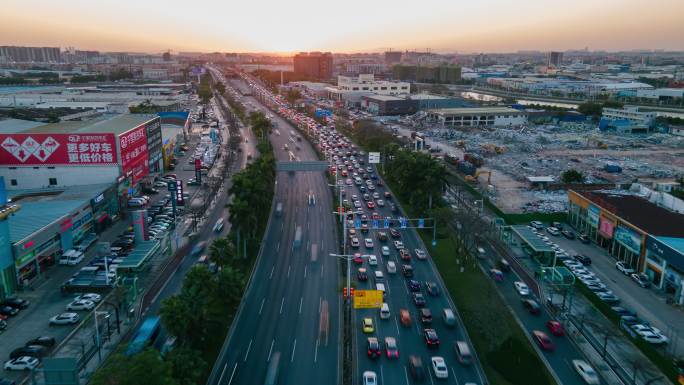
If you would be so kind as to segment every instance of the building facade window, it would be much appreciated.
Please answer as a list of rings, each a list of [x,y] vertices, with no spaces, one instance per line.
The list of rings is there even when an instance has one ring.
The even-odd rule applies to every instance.
[[[49,185],[53,186],[56,185],[57,185],[57,178],[49,178]]]
[[[17,180],[15,179],[11,179],[10,182],[11,186],[17,186],[18,184]]]

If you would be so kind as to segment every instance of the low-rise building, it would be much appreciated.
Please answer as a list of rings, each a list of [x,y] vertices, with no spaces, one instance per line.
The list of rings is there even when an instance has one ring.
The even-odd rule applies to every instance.
[[[636,193],[622,190],[600,191],[568,191],[569,203],[569,221],[575,229],[587,235],[593,242],[607,250],[610,256],[617,261],[622,261],[639,272],[643,272],[656,287],[671,295],[674,301],[684,305],[684,203],[668,194],[653,191],[640,187]]]
[[[338,76],[338,85],[335,87],[327,87],[328,97],[331,99],[343,102],[348,105],[355,105],[359,104],[362,96],[375,95],[381,95],[402,96],[410,94],[410,84],[406,82],[398,82],[382,80],[375,80],[374,74],[362,74],[357,77]]]
[[[626,107],[621,109],[613,108],[603,108],[602,115],[599,125],[600,130],[614,130],[620,133],[641,133],[650,132],[655,126],[656,113],[651,111],[642,111],[637,107]]]
[[[507,107],[478,107],[476,108],[449,108],[428,110],[428,119],[436,122],[446,127],[515,127],[527,124],[527,114],[523,111]]]
[[[369,95],[361,97],[361,108],[373,114],[382,116],[414,114],[419,111],[431,109],[449,108],[468,107],[470,104],[461,99],[447,97],[424,93],[420,94],[414,94],[403,96],[404,97],[389,95]]]

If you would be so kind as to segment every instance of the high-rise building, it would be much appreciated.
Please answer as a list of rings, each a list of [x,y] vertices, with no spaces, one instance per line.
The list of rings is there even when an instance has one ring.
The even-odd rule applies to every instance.
[[[402,56],[402,52],[400,51],[388,51],[384,53],[385,63],[388,65],[397,64],[401,62]]]
[[[557,52],[553,51],[555,52],[550,52],[548,56],[548,63],[547,63],[549,67],[559,67],[562,65],[563,59],[563,53],[561,52]]]
[[[294,71],[296,74],[303,75],[313,79],[328,79],[332,78],[333,60],[332,54],[328,52],[323,53],[319,52],[303,52],[294,56]]]
[[[0,46],[0,57],[4,58],[5,61],[18,62],[38,62],[42,63],[57,62],[61,62],[61,55],[59,47],[34,47],[12,46]]]

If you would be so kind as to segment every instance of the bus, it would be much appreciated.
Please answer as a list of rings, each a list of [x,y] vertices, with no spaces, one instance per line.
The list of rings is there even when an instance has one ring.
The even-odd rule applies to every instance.
[[[129,344],[125,353],[128,356],[132,356],[139,353],[147,347],[153,344],[161,332],[161,322],[159,316],[152,316],[145,319]]]
[[[301,246],[302,238],[302,230],[301,226],[297,226],[295,234],[294,242],[293,246],[296,248]]]

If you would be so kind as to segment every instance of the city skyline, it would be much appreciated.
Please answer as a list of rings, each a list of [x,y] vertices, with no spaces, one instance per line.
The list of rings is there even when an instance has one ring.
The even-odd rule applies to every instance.
[[[83,4],[72,1],[57,6],[37,0],[11,1],[5,5],[5,20],[0,25],[0,45],[15,45],[77,47],[84,50],[150,52],[177,51],[263,52],[288,53],[303,51],[362,52],[378,52],[386,50],[429,50],[440,53],[511,52],[530,50],[545,51],[561,51],[588,48],[592,51],[627,51],[643,49],[683,50],[684,29],[677,19],[684,11],[684,3],[673,0],[657,0],[648,6],[637,0],[620,1],[612,0],[596,4],[586,0],[573,2],[572,7],[561,12],[542,7],[542,2],[531,0],[510,4],[502,0],[491,0],[474,4],[442,4],[437,0],[426,0],[419,9],[392,8],[385,0],[367,4],[354,0],[345,8],[333,13],[327,12],[311,0],[300,0],[292,4],[267,4],[255,2],[225,5],[209,1],[193,8],[179,1],[135,3],[135,12],[118,2],[106,0],[97,4]],[[252,15],[250,17],[230,17],[234,14]],[[199,23],[200,28],[188,28],[194,23]],[[162,18],[149,17],[162,12]]]

